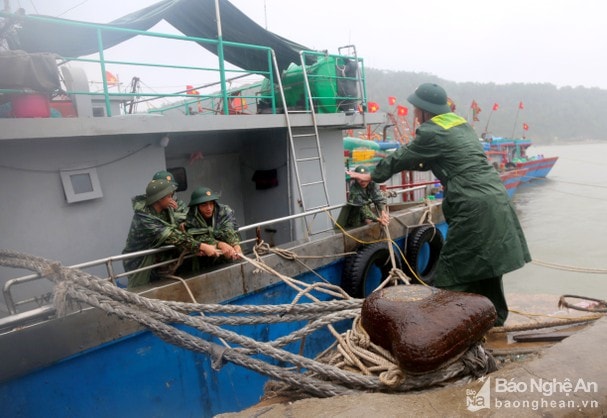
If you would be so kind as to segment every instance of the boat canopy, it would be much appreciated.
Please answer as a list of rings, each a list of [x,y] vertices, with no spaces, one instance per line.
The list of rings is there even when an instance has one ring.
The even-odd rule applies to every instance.
[[[218,40],[215,7],[215,0],[164,0],[150,6],[122,17],[102,26],[144,31],[148,30],[163,19],[187,36]],[[64,19],[54,19],[59,21],[76,23],[71,25],[59,24],[45,19],[24,19],[18,32],[18,38],[11,47],[31,53],[48,52],[57,54],[63,57],[78,57],[97,53],[99,48],[96,29],[78,22]],[[275,51],[280,71],[284,70],[292,63],[300,63],[299,52],[308,48],[268,31],[253,21],[227,0],[220,0],[220,16],[222,24],[222,40],[232,42],[265,46],[271,48]],[[253,49],[244,51],[224,45],[224,59],[236,66],[249,71],[267,71],[268,65],[267,52]],[[136,36],[136,32],[130,33],[122,31],[104,31],[102,48],[107,49]],[[209,43],[197,42],[203,47],[217,55],[217,47]]]

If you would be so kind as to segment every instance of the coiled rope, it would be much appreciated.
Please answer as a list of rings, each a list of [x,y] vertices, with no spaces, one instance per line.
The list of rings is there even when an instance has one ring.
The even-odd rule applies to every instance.
[[[566,294],[561,296],[558,304],[559,308],[564,307],[570,308],[572,309],[590,312],[607,313],[607,302],[604,300],[588,297],[579,296],[575,295]],[[592,302],[585,302],[574,304],[570,303],[567,299],[578,299],[588,301]]]

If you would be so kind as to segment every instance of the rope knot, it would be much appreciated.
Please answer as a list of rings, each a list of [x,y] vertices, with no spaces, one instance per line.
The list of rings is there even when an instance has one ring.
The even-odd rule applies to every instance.
[[[402,382],[404,380],[405,376],[402,370],[396,365],[392,365],[385,371],[379,374],[379,378],[380,382],[385,385],[391,387],[395,387],[399,386]]]
[[[266,243],[263,241],[261,241],[254,246],[254,253],[260,255],[264,255],[270,253],[270,246]]]
[[[360,316],[357,316],[354,320],[355,322],[352,328],[351,339],[355,344],[365,349],[369,348],[371,341],[369,335],[363,327],[360,321]]]

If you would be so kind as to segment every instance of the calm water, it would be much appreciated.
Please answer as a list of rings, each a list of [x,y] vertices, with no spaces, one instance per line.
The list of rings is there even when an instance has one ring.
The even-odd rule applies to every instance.
[[[580,268],[594,268],[607,272],[607,142],[595,144],[547,146],[532,146],[529,151],[530,155],[558,156],[559,159],[545,180],[537,180],[519,187],[513,199],[534,260]],[[524,268],[503,276],[506,293],[550,294],[561,295],[566,293],[603,299],[607,299],[607,273],[593,274],[576,271],[565,271],[548,268],[530,262]]]

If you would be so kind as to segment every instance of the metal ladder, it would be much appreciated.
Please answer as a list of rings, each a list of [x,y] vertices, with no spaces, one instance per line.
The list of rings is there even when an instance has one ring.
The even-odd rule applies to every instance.
[[[287,121],[289,138],[297,184],[300,198],[300,205],[304,211],[320,209],[329,206],[329,199],[326,181],[326,175],[323,160],[318,129],[316,112],[310,86],[309,79],[305,62],[305,54],[302,50],[300,53],[300,58],[304,80],[304,94],[307,99],[308,110],[289,110],[284,102],[283,104]],[[294,133],[289,115],[303,113],[310,115],[312,123],[312,131],[301,133]],[[301,172],[300,167],[308,163],[318,164],[318,170],[315,170],[317,175],[306,182],[302,182]],[[321,198],[320,202],[315,202],[316,206],[310,207],[310,199],[305,197],[308,191],[313,192],[314,186],[321,186],[324,199]],[[312,147],[308,147],[311,151],[306,157],[302,156],[304,153],[302,149],[306,144],[312,142]]]
[[[303,213],[329,207],[329,196],[327,187],[326,176],[318,129],[317,119],[311,94],[303,50],[300,54],[305,86],[304,85],[308,109],[302,110],[289,110],[287,106],[281,79],[276,77],[283,106],[289,139],[289,145],[298,193],[298,203]],[[294,114],[310,114],[312,129],[307,131],[294,129],[292,119]],[[306,234],[309,235],[312,227],[307,217],[303,217],[306,227]],[[308,167],[306,180],[301,179],[304,166]],[[311,173],[315,174],[313,178],[309,178]],[[310,151],[304,156],[306,150]],[[316,196],[316,201],[311,197]],[[310,146],[305,147],[306,143]]]
[[[277,77],[277,81],[283,105],[289,140],[289,144],[298,193],[298,204],[304,213],[330,207],[330,201],[326,178],[327,178],[320,141],[314,99],[311,92],[309,77],[305,61],[305,51],[300,51],[300,60],[304,81],[304,94],[306,98],[306,110],[290,110],[287,106],[281,79]],[[311,119],[311,128],[307,131],[294,129],[291,118],[296,114],[309,114]],[[311,234],[311,225],[308,217],[304,217],[307,234]],[[362,93],[362,83],[359,69],[356,76]],[[332,229],[332,227],[325,230],[315,232],[318,233]],[[358,64],[357,58],[354,54],[354,58]],[[314,176],[310,176],[313,172]]]

